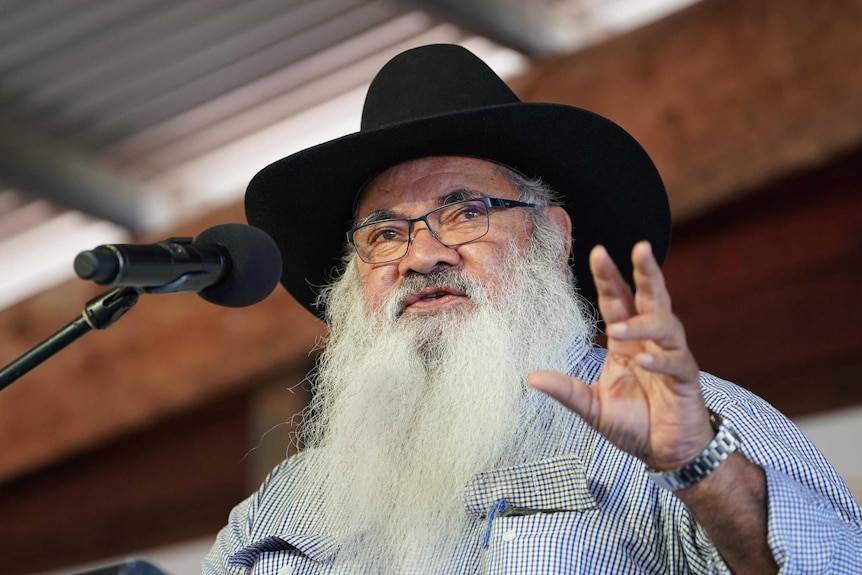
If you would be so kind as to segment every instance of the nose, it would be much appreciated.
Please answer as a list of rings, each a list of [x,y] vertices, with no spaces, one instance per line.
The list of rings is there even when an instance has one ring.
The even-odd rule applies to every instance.
[[[455,248],[446,246],[437,239],[423,222],[415,222],[412,232],[412,239],[407,253],[399,262],[399,273],[404,277],[412,272],[419,273],[424,275],[442,267],[451,267],[460,264],[460,254]]]

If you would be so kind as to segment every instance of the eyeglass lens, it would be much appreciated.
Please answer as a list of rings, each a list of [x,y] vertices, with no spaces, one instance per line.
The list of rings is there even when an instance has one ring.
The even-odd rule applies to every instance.
[[[404,218],[383,220],[361,226],[354,231],[353,240],[361,258],[369,263],[383,263],[403,257],[408,250],[412,225],[419,221],[424,221],[431,231],[440,242],[448,246],[455,246],[475,240],[486,234],[489,228],[489,209],[482,200],[467,200],[440,207],[419,218],[411,219]]]

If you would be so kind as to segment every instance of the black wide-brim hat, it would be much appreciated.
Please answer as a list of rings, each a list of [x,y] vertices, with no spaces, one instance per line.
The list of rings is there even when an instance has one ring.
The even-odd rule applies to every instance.
[[[247,190],[245,206],[248,222],[269,234],[277,243],[283,258],[282,284],[297,301],[321,318],[324,311],[314,306],[320,289],[340,274],[346,247],[346,232],[353,225],[355,198],[370,179],[400,162],[429,156],[456,155],[477,157],[508,166],[527,177],[539,177],[564,198],[564,206],[573,221],[573,255],[570,261],[581,295],[595,304],[597,297],[588,262],[589,251],[598,243],[605,246],[628,282],[632,284],[631,250],[636,242],[648,239],[659,262],[663,261],[670,242],[670,212],[665,189],[652,160],[632,136],[610,120],[589,111],[561,104],[522,102],[488,66],[469,51],[457,45],[431,45],[405,51],[388,62],[372,81],[365,100],[360,131],[304,150],[270,164],[253,178]]]

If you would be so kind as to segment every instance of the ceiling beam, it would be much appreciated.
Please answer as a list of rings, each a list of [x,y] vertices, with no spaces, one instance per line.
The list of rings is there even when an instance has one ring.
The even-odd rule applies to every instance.
[[[94,156],[81,149],[55,141],[42,132],[39,127],[19,118],[13,119],[5,117],[0,119],[0,186],[7,186],[51,201],[61,206],[81,211],[101,219],[113,222],[134,232],[143,233],[151,230],[166,229],[175,225],[176,217],[169,211],[163,194],[155,193],[145,185],[110,168]]]
[[[570,103],[609,117],[634,135],[652,156],[668,188],[675,223],[691,218],[786,173],[812,168],[856,147],[862,136],[862,0],[758,0],[705,0],[663,20],[583,52],[537,62],[526,75],[515,82],[516,90],[524,100]]]

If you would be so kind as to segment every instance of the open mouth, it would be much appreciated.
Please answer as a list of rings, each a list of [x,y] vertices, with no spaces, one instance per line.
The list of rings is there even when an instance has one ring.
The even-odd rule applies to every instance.
[[[409,307],[418,311],[432,311],[456,299],[467,298],[466,294],[463,290],[450,286],[434,286],[410,294],[403,300],[399,315],[403,314]]]
[[[420,299],[422,301],[428,301],[438,299],[450,294],[452,292],[441,290],[421,296]]]

